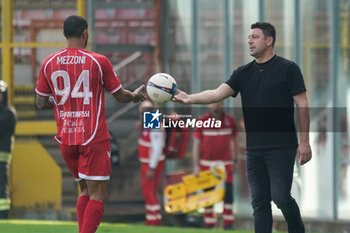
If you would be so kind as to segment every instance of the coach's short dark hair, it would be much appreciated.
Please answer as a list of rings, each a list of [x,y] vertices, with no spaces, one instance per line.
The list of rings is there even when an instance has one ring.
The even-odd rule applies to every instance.
[[[272,47],[273,45],[273,48],[276,40],[276,31],[273,25],[267,22],[257,22],[251,25],[251,29],[253,29],[257,28],[261,29],[263,33],[265,38],[269,37],[270,35],[273,39]]]
[[[73,37],[77,37],[79,38],[82,34],[84,30],[88,28],[88,24],[86,20],[83,17],[75,15],[73,15],[66,18],[63,24],[63,28],[64,34],[67,39]]]

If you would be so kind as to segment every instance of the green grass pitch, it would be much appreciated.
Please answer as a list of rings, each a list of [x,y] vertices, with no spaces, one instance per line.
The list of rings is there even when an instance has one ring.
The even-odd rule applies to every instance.
[[[78,229],[77,222],[59,221],[33,220],[0,220],[0,232],[3,233],[78,233]],[[133,224],[113,223],[102,223],[96,233],[214,233],[218,232],[227,233],[254,233],[253,231],[239,230],[230,230],[214,229],[192,228],[164,227],[153,227],[142,225]],[[273,232],[276,233],[287,233],[285,232]]]
[[[76,222],[57,221],[31,220],[0,220],[0,232],[3,233],[78,233],[78,227]],[[101,223],[97,233],[161,233],[206,233],[223,232],[230,233],[228,232],[239,233],[254,233],[251,231],[236,230],[232,231],[225,231],[220,229],[210,230],[195,228],[188,228],[166,227],[150,227],[142,225],[123,224]],[[283,233],[281,232],[274,232],[277,233]]]

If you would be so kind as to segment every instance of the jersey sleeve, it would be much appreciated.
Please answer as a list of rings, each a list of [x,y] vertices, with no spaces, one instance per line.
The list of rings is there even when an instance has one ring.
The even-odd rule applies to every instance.
[[[112,94],[116,93],[116,92],[122,88],[122,86],[118,77],[115,73],[112,65],[108,59],[104,57],[103,66],[102,68],[103,72],[103,80],[105,89]]]
[[[233,93],[232,97],[236,97],[240,91],[241,89],[241,82],[240,73],[241,68],[240,67],[233,71],[233,72],[230,77],[231,78],[224,83],[228,84],[234,91],[234,95]]]
[[[44,72],[45,64],[47,63],[44,63],[41,67],[38,78],[36,86],[35,91],[38,95],[45,96],[50,96],[52,92],[51,91],[50,87],[47,80],[46,80]]]
[[[287,73],[286,78],[287,78],[286,82],[289,90],[292,95],[293,96],[306,91],[304,80],[300,69],[295,63],[293,63],[289,65],[287,69]]]

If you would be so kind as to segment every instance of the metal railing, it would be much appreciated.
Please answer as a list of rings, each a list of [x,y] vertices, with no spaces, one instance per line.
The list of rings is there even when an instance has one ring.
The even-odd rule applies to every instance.
[[[115,71],[120,71],[126,68],[131,64],[142,57],[142,52],[138,51],[126,58],[118,64],[113,67]],[[137,104],[131,102],[126,105],[120,109],[112,115],[106,119],[106,123],[108,124],[114,121],[127,112],[134,108]],[[122,85],[124,86],[122,87],[127,87],[134,84],[139,81],[140,81],[149,75],[150,75],[151,70],[150,72],[151,67],[150,66],[146,66],[146,71],[142,75],[131,78],[133,76],[129,76],[126,83]],[[109,95],[108,100],[113,96]]]

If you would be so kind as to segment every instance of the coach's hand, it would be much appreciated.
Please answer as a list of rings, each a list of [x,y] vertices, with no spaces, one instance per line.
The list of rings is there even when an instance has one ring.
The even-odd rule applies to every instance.
[[[189,104],[191,103],[189,95],[186,95],[188,94],[178,89],[177,90],[176,95],[171,99],[173,102],[177,102],[183,104]]]
[[[133,95],[134,93],[133,100],[131,100],[135,103],[144,101],[145,99],[146,101],[146,97],[144,93],[143,94],[144,87],[145,89],[145,85],[141,85],[141,86],[134,90]]]
[[[306,163],[311,160],[312,156],[312,153],[311,148],[309,143],[300,143],[297,150],[297,157],[300,163],[300,165],[302,165]]]

